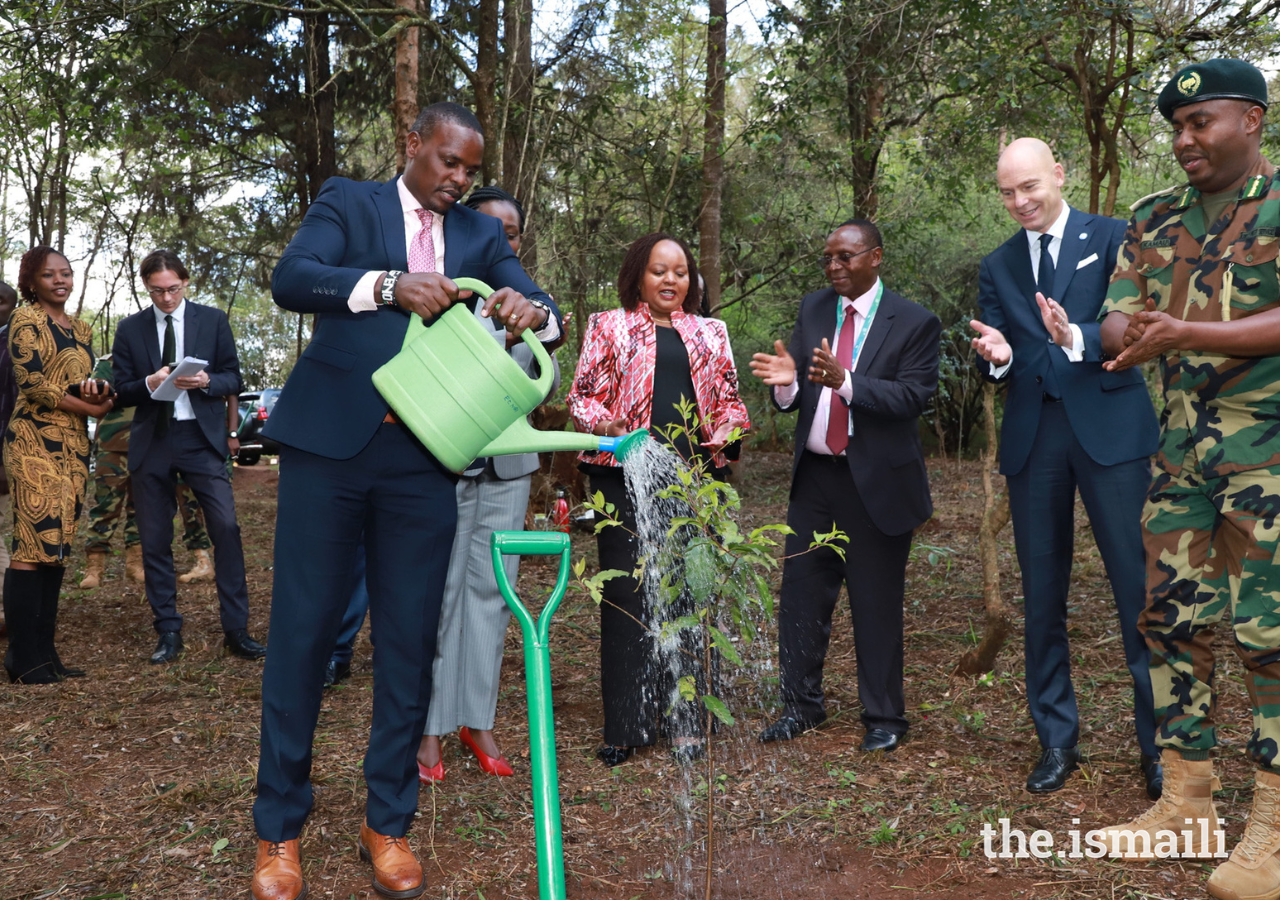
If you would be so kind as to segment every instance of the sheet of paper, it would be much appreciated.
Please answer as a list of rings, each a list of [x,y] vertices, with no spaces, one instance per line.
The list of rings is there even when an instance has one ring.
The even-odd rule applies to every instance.
[[[152,398],[158,401],[170,402],[175,401],[182,395],[183,390],[174,385],[175,380],[180,377],[194,376],[204,369],[208,365],[208,361],[188,356],[178,363],[172,370],[165,380],[152,394]]]

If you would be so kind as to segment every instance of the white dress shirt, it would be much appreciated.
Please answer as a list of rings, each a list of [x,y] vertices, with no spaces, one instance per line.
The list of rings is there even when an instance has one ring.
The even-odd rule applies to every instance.
[[[422,225],[418,211],[423,207],[404,184],[404,178],[399,178],[396,183],[403,219],[405,235],[406,259],[410,254],[412,244]],[[347,300],[347,305],[352,312],[376,311],[378,306],[375,296],[375,287],[383,276],[383,271],[370,271],[361,276]],[[436,213],[432,215],[431,235],[435,253],[435,272],[443,273],[446,250],[443,224],[445,213]],[[551,342],[560,336],[557,318],[552,314],[543,328],[534,332],[541,342]]]
[[[1060,212],[1051,226],[1045,233],[1051,235],[1049,251],[1056,270],[1070,208],[1064,201]],[[1041,232],[1024,229],[1028,244],[1033,282],[1038,282],[1041,249],[1040,242]],[[1073,323],[1068,324],[1073,337],[1072,347],[1060,347],[1070,362],[1083,362],[1084,346],[1083,335],[1079,326]],[[1002,366],[989,363],[992,377],[1001,378],[1012,364],[1012,349],[1009,362]]]
[[[833,455],[826,441],[831,401],[831,388],[822,386],[815,415],[806,442],[805,448],[816,454]],[[862,327],[880,285],[878,277],[875,284],[865,293],[853,299],[843,296],[839,297],[845,316],[852,316],[855,339]],[[799,379],[809,374],[798,372],[790,385],[774,386],[774,396],[780,406],[787,407],[794,401],[799,391]],[[862,348],[855,345],[857,355],[853,357],[850,369],[846,370],[843,384],[835,392],[848,404],[852,398],[851,372],[855,371]],[[838,358],[840,336],[838,329],[830,346],[832,355]],[[850,434],[852,431],[852,423],[850,419]]]
[[[184,320],[186,308],[185,297],[171,314],[175,339],[175,361],[180,362],[185,358],[184,337]],[[174,404],[174,420],[185,421],[195,419],[195,414],[187,391],[183,390]],[[162,355],[164,346],[166,328],[165,313],[153,304],[153,311],[156,320],[157,332]],[[154,394],[154,390],[149,390],[150,395]],[[162,364],[170,361],[162,360]]]

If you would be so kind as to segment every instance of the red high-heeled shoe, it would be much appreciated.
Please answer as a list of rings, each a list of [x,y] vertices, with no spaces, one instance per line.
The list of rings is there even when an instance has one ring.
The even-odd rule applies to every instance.
[[[418,762],[419,778],[420,782],[428,784],[434,784],[444,781],[445,771],[442,759],[433,766],[429,768]]]
[[[459,740],[473,752],[481,769],[488,774],[504,777],[514,775],[514,770],[504,756],[493,758],[486,754],[477,744],[471,734],[468,727],[464,726],[459,730]]]

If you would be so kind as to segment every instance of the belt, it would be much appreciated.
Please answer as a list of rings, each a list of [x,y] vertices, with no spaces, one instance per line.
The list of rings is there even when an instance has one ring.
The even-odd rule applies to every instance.
[[[388,411],[381,422],[386,423],[400,424],[401,420],[397,416],[394,411]]]

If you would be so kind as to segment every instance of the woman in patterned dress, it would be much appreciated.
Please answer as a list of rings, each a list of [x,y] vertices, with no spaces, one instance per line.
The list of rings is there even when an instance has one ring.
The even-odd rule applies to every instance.
[[[10,643],[3,662],[11,682],[43,684],[86,673],[63,665],[54,646],[59,593],[86,490],[88,455],[87,416],[102,417],[111,407],[110,386],[90,378],[94,363],[91,326],[69,316],[65,308],[75,280],[67,258],[52,248],[41,246],[26,252],[19,267],[18,290],[26,304],[12,314],[9,331],[9,347],[19,394],[4,440],[3,462],[12,492],[13,528],[10,569],[5,573],[3,602]]]

